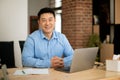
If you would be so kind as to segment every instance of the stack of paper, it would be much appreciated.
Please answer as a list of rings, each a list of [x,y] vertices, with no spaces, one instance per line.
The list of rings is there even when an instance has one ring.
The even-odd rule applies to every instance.
[[[49,74],[49,73],[48,69],[39,69],[27,68],[28,69],[16,70],[14,74],[15,75],[23,75],[36,74]]]

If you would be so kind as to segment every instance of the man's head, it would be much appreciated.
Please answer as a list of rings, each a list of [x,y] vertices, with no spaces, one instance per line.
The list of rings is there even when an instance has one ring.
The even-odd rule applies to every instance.
[[[39,20],[39,18],[40,18],[42,14],[46,13],[50,13],[53,14],[54,18],[55,17],[55,13],[53,9],[51,8],[50,8],[47,7],[43,8],[39,11],[37,15]]]
[[[39,27],[44,33],[45,34],[52,34],[53,31],[55,26],[55,14],[53,9],[46,7],[47,8],[42,8],[38,13],[38,21]]]

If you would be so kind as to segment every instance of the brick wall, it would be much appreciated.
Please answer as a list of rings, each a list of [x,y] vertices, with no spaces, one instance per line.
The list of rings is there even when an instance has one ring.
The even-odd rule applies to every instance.
[[[89,36],[91,35],[92,31],[92,0],[62,0],[62,33],[64,33],[67,37],[70,42],[70,43],[74,49],[77,48],[86,47],[87,41],[88,43]]]

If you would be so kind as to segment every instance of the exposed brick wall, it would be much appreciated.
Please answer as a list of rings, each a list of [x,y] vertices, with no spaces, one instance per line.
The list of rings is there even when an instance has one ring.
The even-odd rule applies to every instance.
[[[62,0],[62,33],[64,33],[67,37],[71,44],[74,49],[77,48],[86,47],[86,45],[88,41],[90,34],[91,36],[92,30],[92,0]]]

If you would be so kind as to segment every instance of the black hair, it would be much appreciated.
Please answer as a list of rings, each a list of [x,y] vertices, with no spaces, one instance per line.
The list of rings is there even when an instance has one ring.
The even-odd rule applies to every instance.
[[[41,15],[45,13],[49,13],[53,14],[54,18],[55,17],[55,13],[53,9],[48,7],[44,7],[46,8],[42,8],[38,13],[38,19],[39,19]]]

